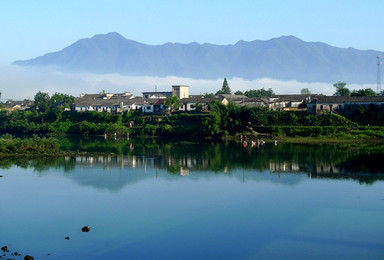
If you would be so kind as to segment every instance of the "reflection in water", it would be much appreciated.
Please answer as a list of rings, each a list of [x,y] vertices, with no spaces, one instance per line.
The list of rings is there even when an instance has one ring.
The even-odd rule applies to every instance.
[[[268,144],[258,147],[244,147],[235,142],[221,143],[205,143],[182,142],[142,139],[120,142],[100,140],[76,140],[62,139],[64,149],[95,152],[93,156],[30,159],[14,158],[0,160],[0,190],[2,210],[0,228],[3,240],[1,246],[6,245],[13,251],[4,258],[11,257],[11,253],[16,251],[33,256],[37,259],[315,259],[320,257],[328,259],[383,259],[383,213],[384,185],[382,168],[379,163],[384,153],[380,146],[356,147],[352,146]],[[91,232],[83,233],[80,228],[86,225],[91,227]],[[354,179],[362,183],[377,182],[372,185],[359,185]],[[335,181],[329,178],[348,179]]]
[[[353,145],[305,145],[281,144],[277,146],[270,144],[254,147],[244,147],[235,142],[218,143],[208,142],[181,142],[150,139],[141,139],[119,142],[107,140],[93,139],[70,140],[66,138],[62,140],[63,149],[93,152],[107,152],[108,155],[83,156],[36,160],[4,159],[0,160],[0,168],[8,168],[15,164],[23,168],[32,168],[36,171],[42,173],[52,168],[63,168],[65,172],[71,172],[75,167],[85,165],[99,167],[107,170],[111,168],[130,169],[141,169],[145,172],[156,169],[156,176],[158,170],[164,171],[168,174],[186,176],[202,171],[207,171],[216,174],[222,173],[236,175],[237,171],[255,174],[255,170],[259,173],[267,172],[280,175],[286,173],[304,174],[311,178],[348,178],[357,180],[362,183],[370,183],[384,178],[384,169],[380,162],[380,158],[384,158],[384,148],[380,146],[363,146],[357,147]]]

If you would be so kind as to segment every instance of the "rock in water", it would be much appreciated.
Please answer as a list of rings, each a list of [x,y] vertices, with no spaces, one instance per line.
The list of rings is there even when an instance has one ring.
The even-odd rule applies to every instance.
[[[8,247],[6,246],[4,246],[0,249],[5,252],[9,252]]]
[[[82,228],[82,232],[89,232],[90,231],[90,227],[89,226],[85,226]]]
[[[31,255],[26,255],[24,258],[24,260],[34,260],[34,257],[30,256]]]

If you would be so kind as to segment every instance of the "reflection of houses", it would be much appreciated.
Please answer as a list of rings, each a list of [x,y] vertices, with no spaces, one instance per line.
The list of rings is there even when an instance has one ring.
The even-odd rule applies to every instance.
[[[307,106],[307,110],[309,114],[314,114],[319,115],[327,112],[330,113],[335,112],[345,114],[352,113],[356,109],[361,106],[368,110],[375,109],[375,108],[384,109],[384,96],[364,97],[354,97],[332,96],[319,96],[311,100],[311,101]]]
[[[321,162],[317,162],[305,164],[302,165],[297,162],[293,161],[286,161],[280,162],[270,161],[270,169],[272,172],[281,173],[287,172],[288,173],[296,173],[309,172],[313,174],[338,174],[339,170],[335,165],[327,163]]]
[[[297,162],[288,161],[278,162],[270,161],[270,170],[273,172],[300,172],[300,168]]]

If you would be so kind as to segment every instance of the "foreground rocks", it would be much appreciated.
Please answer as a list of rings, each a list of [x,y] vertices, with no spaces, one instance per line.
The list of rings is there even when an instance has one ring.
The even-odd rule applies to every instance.
[[[84,232],[89,232],[90,231],[90,227],[89,226],[85,226],[81,229],[83,233]]]

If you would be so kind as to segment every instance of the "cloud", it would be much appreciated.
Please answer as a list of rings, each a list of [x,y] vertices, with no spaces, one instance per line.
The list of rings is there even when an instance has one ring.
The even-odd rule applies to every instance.
[[[116,74],[66,73],[51,69],[41,68],[30,68],[7,65],[0,65],[0,89],[3,101],[11,99],[15,100],[32,99],[38,91],[47,92],[51,95],[57,92],[78,96],[82,93],[98,93],[103,90],[113,93],[120,93],[125,91],[129,91],[135,95],[140,96],[143,91],[154,91],[156,85],[158,91],[171,91],[171,86],[181,84],[190,86],[190,94],[196,94],[213,93],[220,89],[223,83],[223,79],[210,80],[186,78],[173,76],[163,77],[139,76],[124,76]],[[240,78],[228,78],[228,82],[231,89],[234,92],[238,90],[244,91],[252,89],[268,88],[272,88],[276,94],[298,94],[302,88],[307,88],[313,93],[321,93],[327,95],[331,95],[336,91],[331,83],[309,83],[294,81],[283,81],[266,78],[252,80],[248,80]],[[346,86],[351,90],[355,89],[370,88],[375,89],[375,85],[368,85],[352,84]]]

